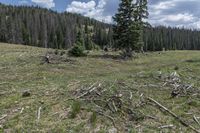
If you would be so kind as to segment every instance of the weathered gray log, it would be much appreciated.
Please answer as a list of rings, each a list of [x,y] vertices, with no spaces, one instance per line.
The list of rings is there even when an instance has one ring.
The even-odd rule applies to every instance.
[[[174,113],[168,109],[164,106],[162,105],[158,102],[152,98],[148,97],[147,99],[151,102],[152,102],[157,105],[157,106],[161,108],[171,115],[184,126],[189,127],[189,128],[197,133],[200,133],[200,131],[196,129],[192,126],[188,124],[179,117]]]

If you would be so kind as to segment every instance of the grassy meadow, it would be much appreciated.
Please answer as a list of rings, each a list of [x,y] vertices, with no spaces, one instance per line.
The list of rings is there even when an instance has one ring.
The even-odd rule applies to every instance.
[[[120,112],[112,113],[107,110],[104,112],[114,119],[115,124],[109,119],[103,115],[96,114],[94,111],[97,105],[82,99],[74,99],[76,90],[82,88],[86,88],[95,83],[101,83],[103,90],[105,87],[109,95],[114,95],[122,92],[123,101],[136,103],[142,96],[153,98],[173,112],[195,128],[200,130],[200,125],[194,120],[194,116],[200,121],[200,94],[172,98],[171,93],[172,89],[168,86],[163,86],[164,81],[158,79],[159,74],[168,75],[176,71],[183,83],[191,85],[195,88],[200,88],[200,51],[178,51],[156,52],[141,54],[135,59],[126,61],[114,58],[117,53],[110,52],[106,53],[100,51],[90,52],[88,56],[78,58],[68,57],[66,53],[62,55],[62,59],[69,59],[67,60],[49,64],[42,63],[42,59],[48,51],[54,54],[55,50],[18,45],[0,43],[0,132],[9,132],[13,133],[20,132],[49,132],[56,133],[60,132],[79,133],[113,133],[117,132],[122,133],[149,132],[147,133],[163,132],[167,132],[171,133],[182,132],[186,133],[193,132],[190,128],[184,126],[170,115],[151,104],[147,104],[136,109],[146,116],[151,116],[137,121],[128,119],[125,114]],[[30,92],[30,96],[21,96],[26,91]],[[125,96],[129,97],[129,93],[134,94],[128,101]],[[164,125],[174,125],[165,129]],[[70,117],[73,112],[75,117]],[[122,91],[127,90],[126,94]],[[135,108],[130,106],[130,108]]]

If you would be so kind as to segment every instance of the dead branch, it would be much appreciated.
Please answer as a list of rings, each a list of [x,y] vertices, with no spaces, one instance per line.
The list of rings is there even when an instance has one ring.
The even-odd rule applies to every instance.
[[[194,114],[193,118],[196,123],[200,126],[200,123],[195,115]]]
[[[192,88],[193,85],[190,85],[185,89],[188,90],[191,88]]]
[[[170,125],[166,125],[158,127],[161,129],[166,128],[173,128],[175,126],[171,124]]]
[[[117,128],[115,122],[114,118],[101,112],[97,111],[94,111],[101,115],[106,117],[112,121],[114,127]]]
[[[4,115],[0,118],[0,121],[4,119],[9,115],[6,114]]]
[[[3,82],[1,83],[0,84],[0,85],[9,84],[11,84],[7,82]]]
[[[22,108],[20,112],[20,114],[23,113],[24,108]]]
[[[68,88],[72,86],[74,86],[80,83],[80,81],[77,81],[73,83],[67,85]]]
[[[116,106],[114,101],[112,101],[112,102],[115,112],[119,111],[118,110]]]
[[[131,100],[133,96],[132,92],[130,92],[130,98],[129,99]]]
[[[157,106],[161,108],[167,112],[171,115],[177,120],[184,126],[189,127],[189,128],[197,133],[200,133],[200,131],[199,131],[192,126],[188,124],[179,117],[174,113],[168,109],[164,106],[160,104],[160,103],[153,99],[149,97],[147,99],[151,102],[152,102],[157,105]]]
[[[155,120],[159,120],[159,119],[153,116],[147,115],[144,117]]]
[[[101,86],[101,84],[98,85],[98,87],[94,87],[94,85],[97,83],[94,83],[90,88],[89,86],[89,90],[81,95],[77,97],[77,99],[81,98],[92,92],[97,89],[97,88]]]
[[[39,107],[38,111],[37,120],[39,121],[40,120],[40,116],[42,107]]]

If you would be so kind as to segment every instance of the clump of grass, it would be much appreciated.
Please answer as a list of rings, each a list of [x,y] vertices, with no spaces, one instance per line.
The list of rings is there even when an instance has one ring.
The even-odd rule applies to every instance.
[[[62,56],[67,53],[63,50],[60,52],[60,56]]]
[[[186,60],[185,62],[190,63],[199,63],[200,61],[200,60],[196,59],[197,60],[193,59],[188,59],[190,60]]]
[[[90,122],[94,127],[95,125],[97,120],[97,116],[96,112],[93,112],[90,118]]]
[[[196,107],[198,107],[198,105],[197,101],[191,100],[193,101],[188,102],[188,105]]]
[[[72,103],[71,110],[72,108],[70,115],[71,120],[72,119],[76,118],[77,114],[80,113],[81,107],[81,103],[79,101],[75,101]]]
[[[107,132],[103,129],[101,129],[96,133],[105,133]]]
[[[176,66],[175,65],[174,70],[179,70],[179,68],[180,67]]]
[[[58,55],[59,53],[60,52],[56,49],[54,52],[55,55]]]

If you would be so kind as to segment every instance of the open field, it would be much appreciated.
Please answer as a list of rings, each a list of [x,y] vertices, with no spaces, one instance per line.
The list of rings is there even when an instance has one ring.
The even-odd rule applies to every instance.
[[[65,53],[61,58],[69,60],[46,64],[42,64],[42,57],[48,52],[53,52],[56,50],[38,48],[19,45],[13,45],[0,43],[0,132],[60,132],[79,133],[97,132],[101,133],[114,132],[117,130],[121,133],[126,132],[134,133],[135,132],[167,132],[171,133],[182,132],[195,132],[182,124],[169,114],[161,110],[152,103],[148,102],[140,106],[129,106],[139,104],[142,98],[145,102],[147,97],[151,97],[183,119],[189,125],[200,130],[200,126],[198,123],[200,116],[200,96],[197,90],[200,88],[200,51],[179,51],[157,52],[138,55],[137,59],[126,61],[109,58],[102,52],[92,52],[86,57],[77,58],[67,57]],[[104,103],[98,103],[90,102],[85,97],[81,96],[77,99],[79,88],[88,88],[95,83],[101,85],[101,88],[105,90],[105,95],[101,94],[99,97],[102,101],[111,96],[115,96],[119,94],[123,102],[122,107],[126,106],[136,112],[140,112],[143,116],[136,120],[135,115],[132,119],[120,108],[115,113],[103,106],[104,110],[103,115],[96,113]],[[175,72],[178,74],[182,84],[186,84],[192,87],[194,91],[187,95],[172,98],[171,94],[173,87],[165,83],[165,77]],[[31,96],[21,96],[26,90]],[[112,55],[117,53],[105,53]],[[70,117],[75,113],[74,118]]]

